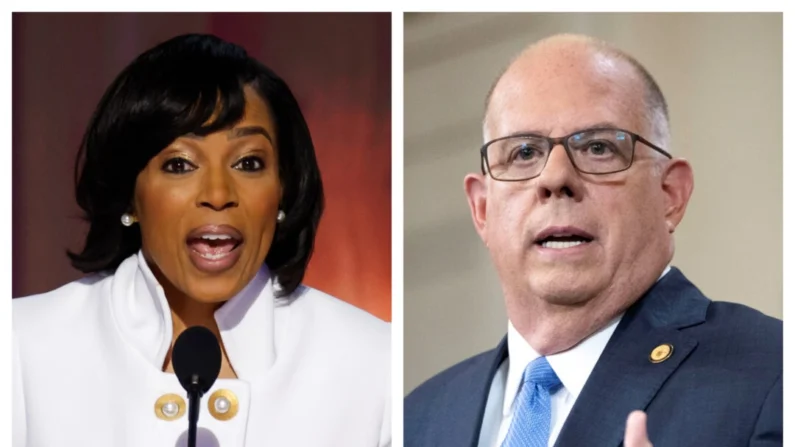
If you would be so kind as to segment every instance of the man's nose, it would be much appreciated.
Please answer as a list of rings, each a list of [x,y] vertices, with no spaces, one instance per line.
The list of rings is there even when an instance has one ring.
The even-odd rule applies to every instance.
[[[546,164],[541,173],[536,179],[536,187],[540,199],[545,200],[554,197],[568,197],[579,199],[581,187],[581,179],[579,173],[573,164],[567,152],[561,143],[552,147],[549,154]]]

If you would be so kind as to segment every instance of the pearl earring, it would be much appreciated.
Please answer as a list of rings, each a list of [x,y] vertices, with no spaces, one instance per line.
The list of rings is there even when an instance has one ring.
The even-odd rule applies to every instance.
[[[279,210],[278,214],[277,215],[277,221],[278,223],[282,223],[285,220],[286,216],[285,212],[283,210]]]
[[[124,226],[129,227],[133,225],[137,220],[134,216],[128,213],[124,213],[121,217],[121,222]]]

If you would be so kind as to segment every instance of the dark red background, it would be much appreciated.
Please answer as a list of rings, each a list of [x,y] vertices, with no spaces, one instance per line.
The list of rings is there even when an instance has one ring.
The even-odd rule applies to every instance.
[[[391,19],[389,13],[301,13],[136,13],[114,14],[87,13],[13,14],[13,296],[21,296],[47,291],[80,277],[80,272],[71,268],[64,250],[80,248],[86,228],[74,199],[73,167],[78,145],[93,110],[110,81],[138,54],[164,40],[188,32],[212,33],[241,45],[285,79],[299,100],[314,140],[325,187],[327,208],[321,223],[315,251],[305,282],[362,308],[385,320],[391,320]]]

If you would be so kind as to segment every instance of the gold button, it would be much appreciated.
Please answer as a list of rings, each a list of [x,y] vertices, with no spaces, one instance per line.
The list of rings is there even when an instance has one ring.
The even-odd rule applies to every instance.
[[[650,361],[653,363],[659,363],[664,361],[670,358],[673,352],[673,345],[669,344],[661,344],[652,351],[650,355]]]
[[[171,421],[178,419],[183,416],[186,410],[186,404],[184,399],[180,396],[176,394],[165,394],[155,401],[155,413],[158,418],[162,420]]]
[[[237,414],[239,405],[237,397],[232,391],[224,389],[219,389],[212,394],[208,400],[208,409],[212,416],[219,420],[224,421],[232,419]]]

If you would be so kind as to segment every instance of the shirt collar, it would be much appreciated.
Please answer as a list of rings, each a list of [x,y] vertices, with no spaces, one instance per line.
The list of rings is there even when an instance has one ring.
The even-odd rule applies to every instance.
[[[140,354],[156,368],[162,369],[172,338],[173,329],[170,309],[163,290],[148,265],[141,251],[123,261],[114,274],[110,300],[114,320],[123,337]],[[273,365],[276,351],[274,343],[274,285],[268,268],[264,264],[252,280],[237,294],[221,306],[214,314],[229,361],[240,379],[249,380],[259,376]]]
[[[604,327],[567,351],[547,356],[547,360],[566,390],[574,399],[578,397],[597,362],[623,315],[623,313],[611,321]],[[509,415],[516,396],[519,390],[524,370],[528,364],[540,356],[520,334],[509,319],[508,326],[507,340],[509,355],[509,365],[503,405],[503,416]],[[658,281],[670,271],[671,267],[668,265],[657,280]]]
[[[585,339],[574,347],[564,352],[546,356],[548,362],[557,375],[566,390],[576,399],[583,387],[622,316],[613,319],[607,326]],[[506,391],[503,406],[503,415],[509,415],[515,398],[519,390],[524,370],[528,364],[540,356],[527,342],[509,320],[508,337],[509,363],[508,376],[506,382]]]

